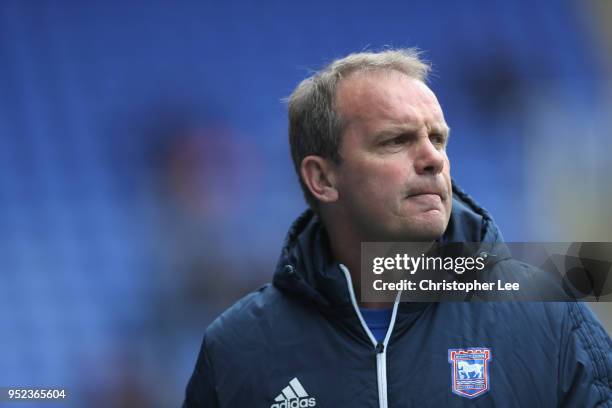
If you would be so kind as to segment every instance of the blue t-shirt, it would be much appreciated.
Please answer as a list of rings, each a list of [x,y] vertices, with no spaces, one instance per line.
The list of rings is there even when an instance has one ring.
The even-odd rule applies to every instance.
[[[374,337],[379,343],[383,342],[390,324],[393,309],[374,309],[360,308],[360,311],[365,322],[368,327],[372,333]]]

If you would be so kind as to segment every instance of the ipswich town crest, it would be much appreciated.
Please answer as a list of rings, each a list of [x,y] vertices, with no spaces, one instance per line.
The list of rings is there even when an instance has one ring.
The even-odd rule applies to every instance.
[[[449,349],[448,359],[452,366],[452,392],[458,395],[469,398],[474,398],[487,392],[490,388],[489,363],[492,359],[492,355],[490,349],[486,348],[469,348],[467,349]]]

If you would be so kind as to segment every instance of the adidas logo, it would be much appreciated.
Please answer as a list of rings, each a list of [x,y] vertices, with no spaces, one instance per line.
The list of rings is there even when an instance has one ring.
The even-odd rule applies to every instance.
[[[275,399],[276,402],[271,405],[270,408],[293,408],[316,407],[316,399],[313,397],[309,397],[307,393],[297,378],[293,378],[289,383]]]

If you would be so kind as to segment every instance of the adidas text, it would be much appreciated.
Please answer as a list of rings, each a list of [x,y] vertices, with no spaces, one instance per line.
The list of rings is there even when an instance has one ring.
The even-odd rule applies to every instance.
[[[316,401],[314,397],[308,398],[303,398],[287,400],[277,403],[272,404],[270,408],[293,408],[316,407]]]

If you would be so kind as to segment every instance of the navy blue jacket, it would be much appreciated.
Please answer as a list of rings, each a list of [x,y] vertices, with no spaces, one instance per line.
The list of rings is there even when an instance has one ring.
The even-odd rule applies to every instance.
[[[378,345],[364,325],[356,305],[348,273],[331,256],[326,234],[318,218],[308,210],[290,227],[271,286],[267,285],[237,302],[208,327],[196,366],[186,392],[185,407],[291,408],[296,407],[355,408],[370,407],[612,407],[612,341],[587,307],[580,303],[525,302],[419,303],[395,303],[391,328],[384,342]],[[452,214],[444,239],[449,241],[495,243],[502,239],[489,214],[455,186]]]

